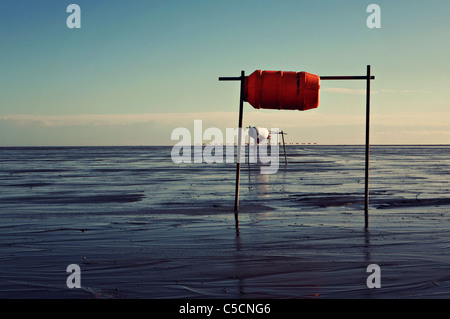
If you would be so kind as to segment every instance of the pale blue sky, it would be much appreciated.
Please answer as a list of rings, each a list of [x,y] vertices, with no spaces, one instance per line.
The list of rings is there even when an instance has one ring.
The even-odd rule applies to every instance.
[[[209,1],[154,1],[20,0],[12,1],[0,0],[0,88],[0,146],[43,145],[136,145],[175,144],[170,139],[172,129],[182,126],[192,128],[194,119],[204,119],[204,128],[212,126],[222,128],[236,126],[239,94],[238,83],[224,83],[217,80],[218,76],[238,76],[243,69],[249,74],[257,69],[296,71],[306,71],[321,75],[364,75],[368,63],[377,79],[372,82],[372,144],[407,144],[450,143],[450,114],[449,110],[450,2],[446,1]],[[244,125],[269,126],[287,130],[291,142],[316,142],[320,144],[364,144],[364,82],[328,82],[322,81],[320,108],[306,112],[262,110],[257,112],[245,104]],[[81,7],[81,29],[68,29],[66,7],[74,2]],[[373,2],[381,7],[381,29],[368,29],[366,7]]]

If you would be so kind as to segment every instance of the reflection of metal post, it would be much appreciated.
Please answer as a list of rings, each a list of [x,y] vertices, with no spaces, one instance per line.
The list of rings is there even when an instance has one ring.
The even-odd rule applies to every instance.
[[[365,229],[368,229],[369,223],[368,209],[369,203],[369,142],[370,128],[369,130],[370,124],[370,87],[371,69],[370,65],[367,65],[367,69],[366,92],[366,124],[365,157]]]

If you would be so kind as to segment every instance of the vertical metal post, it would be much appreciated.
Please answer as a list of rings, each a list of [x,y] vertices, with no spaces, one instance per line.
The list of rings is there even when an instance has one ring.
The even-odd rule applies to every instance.
[[[238,135],[238,141],[237,164],[236,175],[235,198],[235,202],[234,206],[235,216],[235,221],[237,236],[239,236],[239,221],[238,217],[239,203],[239,191],[241,160],[242,131],[243,111],[244,95],[245,73],[243,70],[240,77],[219,77],[219,81],[241,81],[240,90],[240,97],[239,112]]]
[[[241,70],[241,75],[240,98],[239,112],[238,135],[238,140],[237,163],[236,176],[235,195],[235,199],[234,210],[236,211],[235,216],[236,222],[236,226],[238,222],[238,217],[237,212],[239,209],[239,185],[240,181],[241,153],[242,133],[243,111],[243,106],[244,98],[243,96],[244,92],[244,88],[245,72]]]
[[[370,137],[370,89],[371,73],[371,69],[370,65],[367,65],[367,69],[366,92],[366,127],[365,150],[365,229],[367,230],[369,226],[369,169]]]
[[[284,132],[282,130],[281,133],[282,137],[284,152],[285,160],[285,164],[287,164],[287,158],[285,144],[284,136]]]
[[[250,168],[250,138],[249,136],[247,147],[247,159],[249,170]],[[251,126],[245,127],[249,130],[247,131],[250,132]]]
[[[320,80],[366,80],[366,129],[365,152],[365,214],[365,229],[367,230],[369,226],[369,165],[370,131],[370,81],[376,77],[371,76],[371,69],[370,65],[367,65],[367,74],[364,76],[320,76]]]

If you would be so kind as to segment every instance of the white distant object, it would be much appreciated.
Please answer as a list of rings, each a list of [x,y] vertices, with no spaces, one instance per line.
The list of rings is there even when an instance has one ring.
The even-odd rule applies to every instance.
[[[250,127],[249,130],[249,136],[255,140],[256,140],[257,144],[258,144],[262,141],[270,138],[270,134],[269,130],[265,128],[255,127]]]

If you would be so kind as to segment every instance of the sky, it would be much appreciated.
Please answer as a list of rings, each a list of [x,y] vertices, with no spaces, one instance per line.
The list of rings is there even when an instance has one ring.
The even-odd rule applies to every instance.
[[[371,144],[450,144],[450,117],[449,98],[450,76],[449,58],[450,54],[450,2],[438,0],[424,1],[360,1],[356,0],[338,1],[325,0],[311,1],[219,0],[215,1],[91,0],[0,0],[0,146],[174,145],[171,134],[175,128],[185,127],[193,132],[194,120],[203,120],[203,129],[214,127],[224,129],[238,126],[239,82],[219,82],[219,76],[239,76],[242,69],[248,75],[257,70],[305,71],[319,75],[364,75],[369,64],[375,79],[371,83]],[[256,126],[280,129],[287,133],[286,143],[346,144],[365,144],[365,81],[321,81],[319,108],[306,111],[255,110],[246,102],[244,106],[244,126]],[[65,10],[72,2],[81,8],[81,28],[68,28],[66,21],[70,14]],[[372,14],[365,9],[372,3],[379,5],[381,28],[368,28],[366,20]]]

